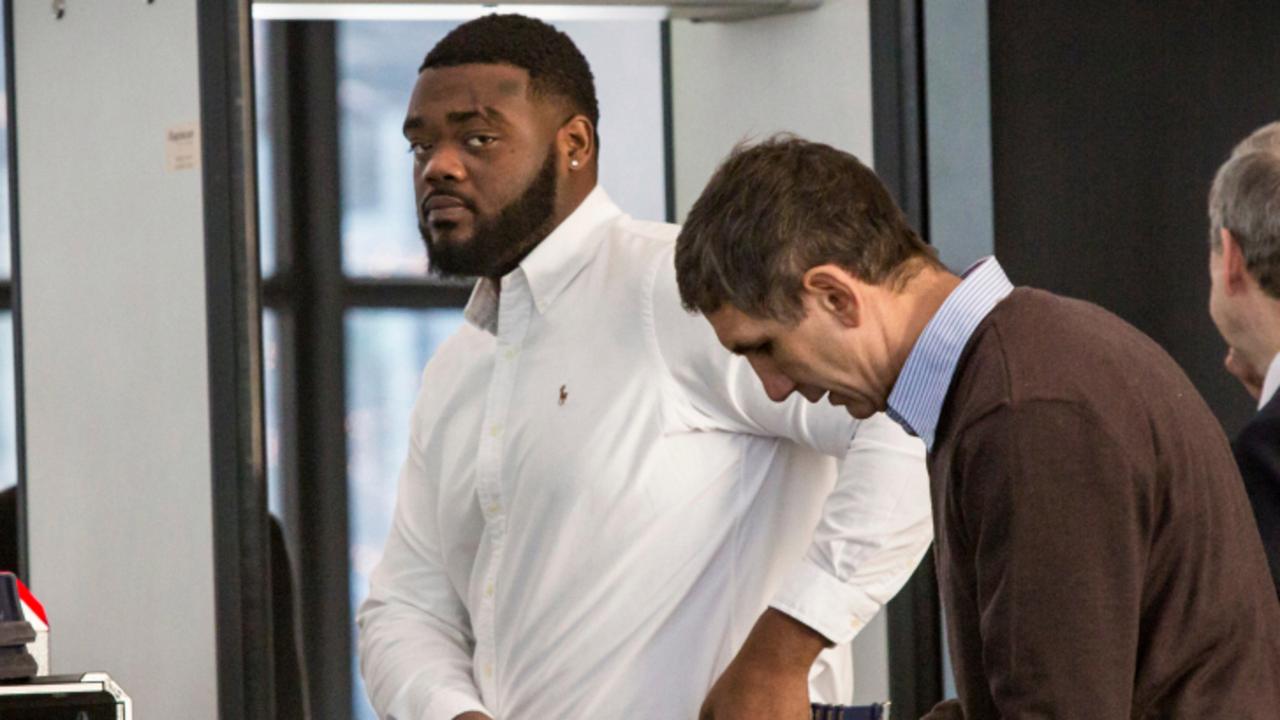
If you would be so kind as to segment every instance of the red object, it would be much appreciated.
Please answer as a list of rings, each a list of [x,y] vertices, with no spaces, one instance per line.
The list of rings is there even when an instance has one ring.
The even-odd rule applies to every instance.
[[[29,590],[22,581],[15,576],[19,594],[21,601],[27,605],[40,619],[46,626],[49,624],[44,607]]]

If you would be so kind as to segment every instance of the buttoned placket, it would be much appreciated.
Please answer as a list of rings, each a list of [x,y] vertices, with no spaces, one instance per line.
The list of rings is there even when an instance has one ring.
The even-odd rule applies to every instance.
[[[503,487],[504,450],[511,401],[521,348],[528,328],[532,306],[528,283],[523,272],[519,270],[502,279],[498,308],[497,339],[492,376],[488,391],[477,461],[477,490],[488,540],[489,557],[484,559],[483,591],[473,621],[476,637],[475,678],[492,710],[498,712],[502,701],[498,694],[497,660],[495,626],[498,574],[504,552],[507,509]]]

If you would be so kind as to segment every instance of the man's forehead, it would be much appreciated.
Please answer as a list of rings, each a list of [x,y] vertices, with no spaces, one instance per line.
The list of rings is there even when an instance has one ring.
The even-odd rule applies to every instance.
[[[460,96],[471,97],[487,103],[527,97],[530,81],[528,70],[505,64],[467,64],[455,66],[428,68],[421,72],[415,85],[411,103],[457,100]]]
[[[705,316],[715,331],[722,344],[731,348],[738,345],[754,344],[766,339],[767,329],[762,321],[755,319],[733,306],[726,304],[714,311],[705,314]]]

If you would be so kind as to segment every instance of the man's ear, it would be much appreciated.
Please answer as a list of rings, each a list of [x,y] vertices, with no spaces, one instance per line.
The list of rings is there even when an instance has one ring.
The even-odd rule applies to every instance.
[[[1248,273],[1243,251],[1236,239],[1229,229],[1223,228],[1220,231],[1222,261],[1220,269],[1223,282],[1222,286],[1228,294],[1236,294],[1244,291],[1248,288],[1251,278]]]
[[[861,325],[863,312],[861,287],[858,281],[850,273],[837,266],[828,264],[813,267],[806,272],[802,279],[803,290],[808,294],[811,301],[816,307],[828,313],[844,326],[852,328]]]
[[[595,141],[595,129],[590,120],[584,115],[575,115],[561,126],[557,134],[557,146],[565,165],[570,172],[583,170],[590,166],[596,152]]]

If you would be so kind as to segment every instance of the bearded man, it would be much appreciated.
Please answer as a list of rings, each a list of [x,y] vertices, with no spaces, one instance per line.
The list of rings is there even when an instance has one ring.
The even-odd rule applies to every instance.
[[[403,130],[412,150],[420,228],[436,271],[480,278],[466,310],[467,323],[442,346],[424,373],[390,536],[359,617],[361,669],[380,717],[403,720],[596,718],[809,720],[811,702],[840,703],[852,698],[849,642],[908,579],[932,539],[923,445],[882,416],[859,421],[835,407],[771,402],[744,361],[721,348],[709,327],[682,311],[672,258],[678,227],[630,219],[597,187],[598,109],[590,68],[568,37],[540,21],[506,14],[461,25],[427,55],[412,94]]]

